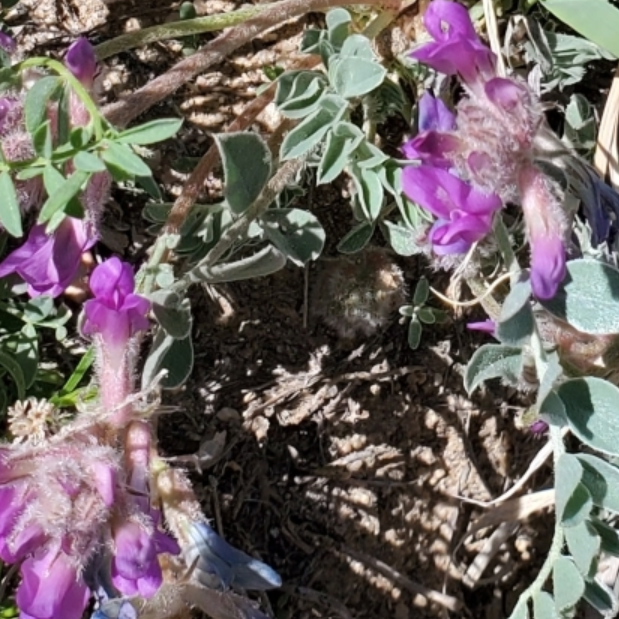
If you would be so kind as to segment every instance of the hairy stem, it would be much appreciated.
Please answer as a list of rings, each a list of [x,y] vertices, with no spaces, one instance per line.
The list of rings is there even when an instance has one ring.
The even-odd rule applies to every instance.
[[[305,161],[304,157],[285,162],[278,170],[276,174],[271,178],[258,197],[250,206],[245,213],[226,230],[217,243],[200,263],[194,267],[195,270],[213,266],[224,256],[237,240],[245,235],[252,221],[261,216],[284,188],[289,184],[296,174],[302,167]],[[198,280],[192,274],[193,268],[178,282],[180,287],[184,287]]]
[[[550,576],[555,563],[560,556],[564,543],[564,530],[560,521],[556,520],[554,533],[550,549],[543,565],[534,581],[521,595],[516,606],[510,616],[510,619],[517,616],[522,609],[527,607],[529,601],[537,595],[542,589],[545,583]],[[562,432],[561,427],[550,425],[549,430],[550,438],[553,448],[553,460],[555,468],[560,457],[565,451],[562,436]]]
[[[394,0],[317,0],[282,0],[244,23],[223,33],[193,55],[181,61],[164,74],[158,77],[120,101],[105,107],[102,112],[111,123],[122,127],[147,110],[176,91],[182,85],[208,68],[224,60],[230,54],[243,45],[250,42],[262,32],[282,22],[309,12],[326,9],[344,4],[383,5],[390,1],[390,8],[396,12],[399,8],[399,2]]]
[[[161,24],[122,35],[100,44],[95,47],[95,52],[99,61],[127,50],[164,40],[185,37],[220,30],[241,24],[262,12],[274,6],[270,3],[243,8],[227,13],[211,15],[192,19]]]

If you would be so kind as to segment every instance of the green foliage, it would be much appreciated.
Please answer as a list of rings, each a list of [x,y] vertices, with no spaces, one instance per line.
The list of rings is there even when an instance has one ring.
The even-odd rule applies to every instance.
[[[417,349],[420,343],[423,330],[423,325],[431,325],[445,320],[446,316],[443,311],[426,305],[428,300],[430,289],[428,281],[424,276],[418,282],[413,294],[412,303],[399,308],[399,313],[405,318],[410,318],[408,333],[408,342],[411,349]]]
[[[616,310],[617,299],[619,298],[619,270],[609,265],[595,260],[579,259],[568,262],[567,267],[568,274],[562,286],[557,294],[553,299],[541,302],[550,313],[567,322],[575,328],[582,332],[594,335],[619,333],[619,314]]]
[[[619,29],[619,10],[606,0],[588,0],[584,3],[580,0],[539,0],[540,4],[551,12],[559,19],[567,24],[577,32],[586,38],[613,55],[617,58],[619,57],[619,43],[616,34]]]

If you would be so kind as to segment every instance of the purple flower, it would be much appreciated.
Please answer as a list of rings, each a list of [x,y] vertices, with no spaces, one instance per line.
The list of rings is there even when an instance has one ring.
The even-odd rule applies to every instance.
[[[424,25],[435,41],[423,45],[410,55],[414,58],[440,72],[449,75],[458,74],[467,85],[472,86],[494,74],[496,57],[478,38],[466,8],[459,4],[448,0],[433,0],[426,10],[424,17]]]
[[[9,54],[11,54],[15,51],[16,47],[16,43],[14,39],[9,35],[5,33],[0,31],[0,46],[3,50]]]
[[[486,320],[477,322],[470,322],[465,325],[470,330],[478,331],[494,335],[496,331],[496,322],[487,318]]]
[[[129,521],[122,524],[116,531],[114,536],[115,550],[111,568],[112,581],[115,587],[124,595],[133,595],[138,594],[146,598],[152,597],[162,584],[162,572],[158,560],[158,554],[167,552],[177,555],[180,551],[177,543],[169,537],[155,528],[151,533],[138,523]]]
[[[429,165],[447,168],[452,167],[452,163],[445,155],[458,150],[459,140],[454,135],[442,132],[451,131],[455,126],[455,116],[440,99],[436,99],[426,91],[419,101],[419,134],[404,144],[401,150],[408,159],[414,160],[418,159]]]
[[[531,251],[531,284],[533,292],[539,299],[550,299],[554,297],[566,274],[566,256],[564,241],[567,228],[567,218],[561,204],[554,193],[552,184],[546,178],[542,172],[532,165],[528,165],[520,171],[518,182],[527,233]]]
[[[21,567],[22,581],[17,590],[16,601],[20,609],[20,619],[80,619],[90,598],[90,591],[82,580],[77,574],[76,568],[72,566],[67,556],[56,550],[38,552],[33,556],[25,560]]]
[[[6,257],[0,265],[0,278],[16,272],[28,285],[28,293],[32,298],[45,294],[55,297],[61,294],[75,278],[79,268],[82,254],[95,244],[96,239],[89,237],[86,224],[82,220],[67,216],[51,235],[46,234],[44,225],[34,225],[25,243]]]
[[[65,64],[74,76],[87,88],[91,88],[93,83],[96,71],[96,57],[93,47],[85,37],[81,37],[69,47],[65,57]]]
[[[407,167],[402,173],[402,183],[405,194],[412,200],[431,212],[437,219],[430,232],[429,237],[435,253],[439,255],[465,253],[473,243],[481,239],[490,231],[492,224],[492,214],[501,207],[501,200],[496,194],[484,194],[444,169],[423,165],[416,167]]]
[[[549,427],[545,421],[538,419],[529,426],[529,430],[533,435],[540,436],[544,434],[548,431]]]
[[[90,287],[95,297],[86,302],[84,307],[86,318],[83,329],[85,334],[100,334],[107,346],[114,348],[123,347],[137,331],[149,329],[149,322],[146,316],[150,306],[149,300],[134,293],[134,276],[131,266],[113,257],[96,267],[90,278]]]

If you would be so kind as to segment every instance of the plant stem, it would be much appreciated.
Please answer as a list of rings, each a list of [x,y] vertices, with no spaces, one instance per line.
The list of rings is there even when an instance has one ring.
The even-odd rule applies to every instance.
[[[245,235],[252,221],[261,216],[302,167],[305,161],[305,156],[284,163],[263,189],[260,194],[240,218],[234,222],[223,234],[217,243],[209,252],[204,259],[188,272],[184,276],[178,283],[178,288],[183,288],[196,281],[201,281],[199,277],[194,276],[193,272],[204,268],[212,267],[224,256],[237,240]]]
[[[240,9],[228,13],[211,15],[192,19],[161,24],[119,36],[95,46],[95,52],[99,61],[127,50],[164,40],[189,36],[225,29],[242,23],[264,11],[273,7],[273,3],[268,3]]]
[[[494,227],[494,234],[503,260],[508,271],[516,276],[521,270],[511,244],[508,232],[500,212],[495,216]],[[512,277],[512,283],[514,280]]]
[[[400,5],[399,0],[333,0],[281,0],[245,22],[224,32],[193,55],[181,61],[164,74],[158,77],[120,101],[105,107],[102,111],[111,124],[123,127],[152,106],[169,96],[185,83],[208,68],[225,60],[233,51],[250,42],[262,32],[292,18],[314,11],[323,10],[344,4],[382,5],[394,11],[399,11]]]
[[[96,141],[100,142],[103,136],[103,121],[102,116],[96,105],[87,90],[77,78],[60,62],[56,60],[44,57],[34,57],[23,61],[18,64],[16,68],[19,72],[31,67],[46,67],[52,70],[69,83],[72,89],[82,102],[89,114],[94,127]]]
[[[551,545],[547,557],[535,580],[521,595],[516,606],[510,616],[510,618],[518,616],[517,613],[525,607],[531,599],[541,591],[546,581],[551,574],[554,564],[560,556],[564,543],[564,530],[561,522],[555,521],[555,529]],[[550,438],[553,448],[553,459],[555,471],[560,456],[565,452],[562,436],[562,429],[558,426],[550,425],[549,430]]]

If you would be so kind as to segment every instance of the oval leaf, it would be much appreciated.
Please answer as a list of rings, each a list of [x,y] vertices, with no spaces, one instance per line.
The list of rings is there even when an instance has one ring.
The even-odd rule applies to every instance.
[[[521,350],[510,346],[487,344],[475,351],[467,366],[464,379],[465,390],[470,394],[482,383],[489,379],[501,377],[507,378],[511,382],[515,382],[519,379],[522,362]]]
[[[21,237],[23,233],[21,217],[21,213],[15,188],[12,179],[7,171],[0,172],[0,196],[2,196],[2,201],[0,207],[0,224],[6,229],[8,233],[15,237]]]
[[[594,377],[571,379],[559,386],[557,392],[565,407],[566,418],[574,434],[582,441],[594,449],[610,455],[619,455],[619,416],[617,412],[617,406],[619,402],[619,388],[607,381]]]
[[[239,133],[219,134],[214,137],[222,159],[225,179],[225,198],[233,213],[241,214],[253,203],[263,189],[271,174],[271,153],[265,141],[258,135],[248,132],[237,132]]]
[[[617,312],[617,300],[619,296],[619,271],[613,267],[594,260],[578,259],[567,263],[567,276],[561,288],[553,299],[540,302],[549,312],[566,321],[580,331],[595,335],[602,334],[619,333],[619,312]]]

